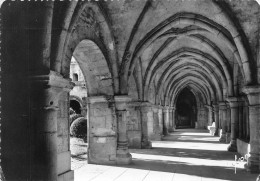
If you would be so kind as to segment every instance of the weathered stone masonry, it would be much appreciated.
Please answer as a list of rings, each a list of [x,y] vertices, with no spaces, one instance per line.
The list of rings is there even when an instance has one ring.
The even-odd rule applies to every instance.
[[[215,124],[215,136],[219,136],[221,142],[227,143],[227,151],[240,151],[247,143],[251,149],[244,152],[248,157],[248,171],[259,172],[259,153],[260,75],[260,41],[259,18],[260,6],[255,0],[245,1],[214,0],[186,1],[89,1],[12,1],[6,0],[1,7],[1,154],[1,165],[7,180],[58,180],[62,181],[73,180],[73,171],[71,171],[69,141],[69,98],[79,100],[82,112],[88,121],[88,162],[99,164],[128,164],[132,161],[128,148],[151,148],[152,141],[159,140],[179,127],[193,127],[203,130]],[[78,72],[72,68],[71,63],[78,64]],[[72,84],[72,77],[76,85]]]

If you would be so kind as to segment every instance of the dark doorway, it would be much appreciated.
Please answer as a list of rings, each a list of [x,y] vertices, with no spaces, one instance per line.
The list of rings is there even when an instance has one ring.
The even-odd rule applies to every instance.
[[[176,128],[195,128],[195,124],[197,117],[196,100],[194,94],[187,88],[186,88],[182,90],[177,99],[176,108],[177,108],[176,121]]]

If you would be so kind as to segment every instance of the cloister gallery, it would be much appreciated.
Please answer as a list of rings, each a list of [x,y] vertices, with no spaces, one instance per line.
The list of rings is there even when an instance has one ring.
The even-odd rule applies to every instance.
[[[71,161],[69,123],[70,100],[80,103],[80,109],[87,121],[87,160],[88,164],[113,165],[129,165],[133,159],[128,148],[143,149],[151,149],[152,141],[161,140],[165,136],[181,128],[208,129],[222,143],[226,143],[226,152],[238,152],[247,159],[246,169],[252,173],[259,173],[260,169],[260,28],[260,7],[256,0],[113,0],[32,1],[6,0],[1,7],[1,142],[1,166],[6,180],[74,180],[74,173],[71,169]]]

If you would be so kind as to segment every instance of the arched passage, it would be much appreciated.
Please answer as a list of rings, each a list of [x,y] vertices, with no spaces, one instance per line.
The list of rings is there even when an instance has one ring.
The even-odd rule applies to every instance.
[[[218,130],[222,128],[221,142],[229,143],[228,151],[239,151],[238,139],[250,144],[250,152],[248,161],[249,171],[259,171],[259,114],[260,96],[259,79],[259,5],[254,1],[218,1],[212,0],[190,1],[162,1],[48,1],[28,2],[7,0],[0,9],[4,19],[1,23],[1,102],[1,163],[8,180],[74,180],[69,159],[70,155],[68,130],[69,120],[69,91],[72,97],[73,80],[85,93],[76,93],[82,105],[82,110],[87,109],[89,149],[88,154],[88,163],[107,164],[128,164],[132,160],[128,150],[128,137],[136,148],[150,148],[153,141],[160,141],[175,131],[176,126],[194,126],[196,119],[200,129],[210,127],[215,120],[215,136],[218,136]],[[70,75],[70,67],[73,57],[83,72]],[[178,115],[182,115],[183,125],[177,122]],[[81,75],[85,80],[80,83]],[[195,114],[190,110],[195,107]],[[237,130],[243,130],[241,135]],[[207,154],[205,147],[203,154]],[[185,99],[192,96],[196,98]]]
[[[176,112],[175,110],[176,118],[176,128],[195,128],[195,122],[197,122],[197,105],[196,100],[194,94],[188,89],[186,88],[181,91],[181,92],[178,96],[176,103]]]

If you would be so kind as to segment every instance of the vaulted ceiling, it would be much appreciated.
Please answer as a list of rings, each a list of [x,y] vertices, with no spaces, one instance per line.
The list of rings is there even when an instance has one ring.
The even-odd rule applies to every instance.
[[[120,76],[124,77],[121,81],[121,85],[124,85],[126,79],[133,83],[131,76],[132,74],[137,83],[139,95],[139,99],[159,104],[172,104],[179,93],[187,86],[205,100],[204,104],[209,104],[210,102],[223,101],[226,97],[238,95],[242,86],[256,82],[256,57],[255,46],[258,42],[253,38],[258,30],[258,21],[256,16],[259,12],[259,5],[254,0],[246,3],[242,1],[236,2],[199,0],[201,1],[129,1],[111,2],[107,4],[108,10],[112,20],[112,28],[114,33],[120,65]]]
[[[10,20],[10,28],[22,26],[31,27],[26,30],[30,39],[29,46],[35,47],[36,52],[29,55],[30,69],[36,70],[41,66],[47,66],[50,70],[55,71],[68,79],[71,57],[74,55],[86,55],[80,63],[83,66],[87,65],[87,55],[91,48],[85,50],[81,47],[81,52],[74,52],[82,40],[88,40],[94,43],[103,55],[100,59],[104,59],[101,63],[107,66],[105,73],[110,75],[109,92],[105,88],[100,93],[96,85],[94,94],[127,94],[132,96],[134,100],[148,101],[153,103],[165,105],[173,105],[182,90],[188,87],[205,105],[214,102],[223,101],[228,97],[236,96],[242,94],[243,85],[251,85],[260,83],[260,58],[259,4],[254,0],[247,1],[241,0],[236,1],[222,0],[161,0],[151,1],[124,0],[114,1],[103,1],[56,1],[52,3],[44,2],[45,7],[38,3],[27,3],[15,2],[5,10],[12,16],[7,16]],[[102,69],[98,64],[95,68],[101,71],[94,70],[98,82],[103,76]],[[40,31],[34,34],[29,31],[41,26]],[[44,13],[49,16],[42,16],[39,12]],[[23,21],[25,25],[17,23]],[[34,61],[39,58],[40,63]],[[21,16],[17,16],[20,12]],[[24,42],[22,38],[20,42]]]

